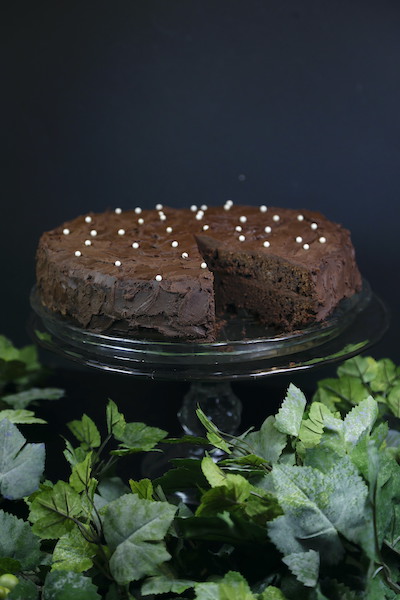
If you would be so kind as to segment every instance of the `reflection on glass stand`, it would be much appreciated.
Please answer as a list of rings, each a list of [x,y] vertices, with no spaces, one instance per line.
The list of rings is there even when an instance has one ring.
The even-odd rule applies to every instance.
[[[216,342],[201,344],[134,339],[113,333],[97,333],[80,328],[68,320],[45,309],[41,304],[35,289],[31,292],[32,317],[30,327],[34,339],[43,347],[82,364],[106,371],[163,381],[189,381],[191,386],[177,415],[185,432],[196,435],[204,434],[195,414],[198,404],[220,429],[228,433],[235,433],[240,425],[241,403],[231,389],[230,381],[247,380],[312,368],[342,360],[363,352],[382,337],[388,326],[388,316],[384,304],[370,289],[368,283],[364,282],[362,291],[341,303],[332,316],[323,322],[289,334],[270,334],[257,323],[246,317],[228,319]]]

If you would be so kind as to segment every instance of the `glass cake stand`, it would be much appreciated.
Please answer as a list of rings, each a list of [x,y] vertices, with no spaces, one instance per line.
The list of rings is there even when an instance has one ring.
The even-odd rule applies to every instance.
[[[247,316],[228,316],[216,342],[210,343],[175,342],[138,339],[115,333],[98,333],[81,328],[68,319],[46,309],[41,303],[34,287],[31,293],[31,305],[33,309],[30,324],[30,331],[36,342],[44,348],[84,365],[111,372],[166,381],[187,381],[191,383],[178,416],[185,433],[197,435],[204,434],[195,414],[195,408],[199,405],[221,430],[233,434],[240,424],[241,404],[229,385],[232,381],[253,379],[312,368],[349,358],[366,350],[380,339],[388,327],[388,313],[382,301],[372,291],[365,280],[361,292],[341,302],[332,315],[322,322],[288,334],[275,334]]]

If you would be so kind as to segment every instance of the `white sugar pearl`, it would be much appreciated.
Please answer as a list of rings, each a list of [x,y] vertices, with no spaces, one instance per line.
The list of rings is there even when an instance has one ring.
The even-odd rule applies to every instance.
[[[172,233],[173,229],[173,228],[169,226],[169,227],[166,228],[166,232],[168,233]]]
[[[78,249],[76,252],[75,250],[75,255],[76,257],[80,257],[81,255],[81,253]]]
[[[246,223],[247,221],[247,217],[242,215],[241,217],[240,215],[239,221],[242,223]]]
[[[117,214],[121,214],[122,213],[122,209],[120,208],[115,208],[115,211],[113,211]]]
[[[303,221],[304,220],[304,216],[300,214],[297,216],[297,220],[299,221]]]
[[[155,209],[159,211],[161,211],[163,209],[163,205],[161,204],[156,204]]]
[[[264,213],[267,212],[267,206],[265,205],[261,205],[260,207],[260,211]]]
[[[141,225],[145,224],[144,223],[144,219],[143,218],[139,218],[138,220],[138,224]]]
[[[133,242],[132,244],[132,248],[136,249],[139,248],[139,243],[137,242]]]
[[[162,213],[161,215],[160,213],[160,219],[161,221],[165,221],[167,217],[166,216],[166,215]]]
[[[266,226],[264,230],[266,233],[271,233],[272,229],[270,226]]]
[[[208,208],[208,206],[204,204],[202,205],[200,206],[202,207],[200,207],[202,211],[206,211]]]
[[[90,216],[86,216],[85,218],[85,222],[87,223],[91,223],[92,221],[92,217]]]
[[[229,199],[230,200],[227,200],[225,204],[231,206],[233,205],[233,201]]]
[[[323,244],[326,243],[326,238],[323,236],[322,235],[319,239],[319,242]]]
[[[188,257],[189,256],[187,252],[183,252],[181,256],[183,259],[187,259]]]
[[[65,235],[69,235],[70,234],[70,230],[68,228],[64,228],[63,230],[63,234]]]
[[[172,240],[171,246],[175,248],[178,247],[179,243],[178,245],[178,241],[174,240],[173,242]]]
[[[136,214],[140,214],[142,212],[142,208],[140,207],[136,207],[134,210]]]
[[[264,241],[263,244],[263,246],[267,248],[268,247],[270,247],[270,242],[268,241]]]
[[[196,212],[198,209],[199,208],[195,205],[191,205],[190,208],[190,209],[192,212]]]
[[[273,217],[273,221],[275,222],[279,222],[280,218],[280,216],[278,215],[274,215]]]
[[[202,212],[198,212],[195,217],[198,220],[202,220],[203,216],[204,216],[204,213]]]
[[[157,276],[156,274],[155,280],[159,282],[162,281],[162,276],[158,274]]]
[[[201,266],[202,269],[206,269],[207,268],[207,264],[206,262],[202,262],[200,266]]]
[[[312,230],[316,230],[318,227],[317,223],[313,222],[310,226]]]
[[[91,240],[85,240],[85,244],[86,246],[90,246],[92,244]]]
[[[125,235],[125,230],[123,229],[119,229],[118,231],[118,235],[122,236]]]
[[[298,243],[302,243],[303,239],[301,236],[297,236],[296,238],[296,242]]]
[[[203,225],[203,231],[207,231],[209,229],[209,225]]]
[[[242,227],[239,225],[235,227],[235,229],[237,232],[241,232],[242,231]]]
[[[246,239],[244,235],[240,235],[238,239],[239,239],[240,242],[246,241],[244,240]]]
[[[120,267],[122,263],[120,262],[122,261],[116,260],[114,264],[116,265],[114,266]]]
[[[90,231],[90,235],[93,237],[97,236],[97,231],[93,229],[93,230]]]
[[[303,243],[303,249],[305,250],[309,250],[310,247],[309,244],[305,243],[304,245]]]

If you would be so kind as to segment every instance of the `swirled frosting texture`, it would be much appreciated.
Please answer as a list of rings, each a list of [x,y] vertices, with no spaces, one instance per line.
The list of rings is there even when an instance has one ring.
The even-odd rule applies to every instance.
[[[343,298],[350,296],[362,286],[349,232],[317,212],[270,207],[266,210],[255,206],[229,206],[198,210],[166,208],[155,210],[91,213],[80,216],[42,235],[37,252],[37,284],[42,303],[51,310],[73,318],[83,327],[100,331],[112,328],[138,335],[204,341],[216,339],[216,310],[245,308],[256,314],[264,324],[290,330],[314,320],[323,320]]]

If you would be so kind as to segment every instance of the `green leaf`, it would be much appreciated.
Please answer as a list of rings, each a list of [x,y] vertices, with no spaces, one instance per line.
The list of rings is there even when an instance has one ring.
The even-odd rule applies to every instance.
[[[328,407],[320,402],[313,401],[310,408],[307,418],[303,420],[300,427],[299,436],[300,441],[302,442],[305,448],[311,448],[319,444],[321,440],[325,427],[330,424],[332,429],[332,420],[337,418],[331,413]],[[342,427],[341,422],[339,427]]]
[[[299,433],[302,419],[306,403],[306,399],[303,393],[297,387],[292,384],[290,384],[285,398],[275,418],[275,426],[280,432],[297,437]]]
[[[3,396],[2,401],[6,402],[10,406],[16,409],[23,409],[33,402],[41,400],[57,400],[63,397],[65,394],[64,390],[57,388],[29,388],[31,389]]]
[[[117,406],[113,400],[109,399],[106,410],[106,415],[107,429],[108,433],[118,436],[122,436],[126,423],[124,416],[119,411]]]
[[[207,434],[207,438],[212,445],[226,453],[230,455],[231,449],[231,445],[227,443],[225,439],[222,437],[221,433],[214,423],[207,417],[200,407],[196,409],[196,414],[201,423],[206,430]]]
[[[43,472],[44,466],[45,451],[44,444],[28,444],[15,425],[14,425],[7,419],[3,419],[0,423],[0,491],[3,496],[8,499],[14,499],[21,498],[30,494],[39,487],[39,482]]]
[[[211,487],[215,487],[217,486],[224,485],[226,478],[226,474],[218,466],[211,457],[207,456],[201,460],[201,466],[203,473]]]
[[[313,550],[306,551],[308,552],[295,553],[285,556],[282,560],[289,568],[291,572],[295,575],[297,579],[307,587],[314,587],[317,585],[319,573],[319,567],[320,561],[319,554]]]
[[[78,493],[69,485],[62,481],[58,481],[52,489],[47,489],[35,495],[30,507],[29,519],[33,524],[32,530],[40,537],[46,539],[59,538],[70,531],[74,526],[74,519],[78,518],[83,510],[82,505],[82,501]]]
[[[0,575],[2,575],[6,573],[12,573],[12,574],[16,573],[21,570],[22,566],[20,562],[19,561],[9,557],[0,557]],[[2,535],[1,529],[0,531],[0,535]]]
[[[147,579],[143,584],[141,590],[142,595],[159,594],[163,594],[171,592],[177,594],[182,593],[186,590],[193,587],[197,582],[187,579],[182,579],[166,576],[168,575],[158,575]]]
[[[331,378],[322,380],[318,382],[318,389],[313,398],[314,401],[318,401],[326,405],[330,410],[334,411],[340,408],[347,410],[349,407],[357,404],[368,397],[369,393],[367,389],[360,380],[350,376],[343,376],[338,379]]]
[[[82,462],[77,463],[72,467],[72,471],[69,480],[70,485],[78,492],[82,492],[84,490],[89,488],[93,482],[91,475],[92,452],[88,452]]]
[[[286,600],[286,598],[280,589],[274,586],[269,586],[263,591],[264,592],[258,596],[259,600]]]
[[[20,578],[18,583],[14,589],[10,593],[7,597],[7,600],[37,600],[39,597],[39,588],[31,580],[25,579]]]
[[[118,583],[122,585],[137,580],[146,575],[153,575],[157,566],[168,560],[170,556],[165,547],[164,538],[178,508],[165,502],[150,501],[141,499],[135,494],[127,494],[104,507],[103,528],[106,541],[112,553],[110,561],[110,568],[113,576]]]
[[[91,418],[84,414],[81,420],[76,420],[72,421],[67,424],[70,430],[76,438],[82,445],[86,450],[96,448],[100,446],[101,442],[100,434],[95,424]]]
[[[287,435],[278,430],[275,424],[275,419],[273,416],[269,416],[262,425],[259,431],[247,433],[242,439],[250,446],[252,453],[264,459],[268,462],[272,464],[278,461],[281,454],[287,443]]]
[[[43,591],[43,600],[101,600],[101,596],[98,594],[96,586],[92,583],[91,579],[75,572],[67,571],[59,571],[55,570],[47,574]]]
[[[26,410],[20,409],[6,409],[0,411],[0,421],[7,418],[10,423],[19,424],[44,424],[47,422],[42,419],[35,417],[33,411]]]
[[[371,432],[372,428],[375,423],[378,416],[378,406],[376,401],[370,396],[362,401],[347,414],[344,420],[344,428],[343,426],[345,444],[350,445],[355,445],[363,434]]]
[[[229,571],[219,582],[213,582],[199,583],[195,586],[196,600],[255,600],[255,597],[251,591],[248,583],[240,573],[232,571]]]
[[[220,513],[224,511],[233,511],[240,507],[249,497],[251,489],[251,485],[246,479],[239,475],[232,475],[230,474],[226,476],[223,484],[212,488],[203,494],[201,498],[201,502],[196,511],[196,515],[209,516]]]
[[[127,423],[122,432],[116,430],[114,433],[115,438],[121,442],[119,449],[111,452],[110,454],[119,455],[129,454],[144,451],[151,451],[160,441],[166,437],[167,432],[159,428],[147,426],[143,423],[138,422],[136,423]]]
[[[19,360],[20,355],[19,351],[8,338],[3,335],[0,335],[0,359],[7,361]]]
[[[174,468],[168,469],[163,476],[153,481],[154,487],[161,486],[166,494],[193,488],[205,488],[207,485],[207,481],[201,469],[201,460],[189,458],[187,459],[175,459],[171,461]]]
[[[338,377],[352,377],[359,380],[364,384],[370,383],[376,376],[378,368],[377,361],[370,357],[356,356],[345,361],[338,367],[337,371]]]
[[[138,481],[133,480],[129,480],[130,487],[132,492],[138,495],[141,499],[152,500],[153,498],[153,491],[154,493],[153,485],[150,479],[145,478]]]
[[[0,510],[0,556],[14,559],[19,562],[24,570],[33,570],[38,566],[42,558],[42,554],[40,550],[40,539],[33,534],[32,529],[29,524],[13,515]]]
[[[76,526],[71,531],[63,535],[58,541],[54,549],[52,563],[52,570],[64,570],[78,572],[83,572],[88,570],[92,567],[93,563],[92,559],[96,554],[97,549],[95,545],[87,541]]]
[[[389,392],[387,398],[387,404],[392,414],[398,418],[400,417],[400,383],[396,383],[393,387]]]
[[[390,388],[394,383],[398,376],[396,367],[394,363],[389,359],[380,359],[376,364],[377,369],[376,370],[375,376],[370,383],[371,390],[375,392],[380,392],[387,393]]]
[[[269,535],[276,546],[286,555],[305,551],[309,549],[320,550],[322,559],[329,563],[336,564],[343,554],[343,548],[339,537],[339,533],[357,544],[366,521],[365,507],[368,489],[347,455],[336,462],[326,474],[309,467],[293,467],[285,465],[274,465],[272,475],[278,500],[284,512],[284,516],[279,517],[269,524]]]

